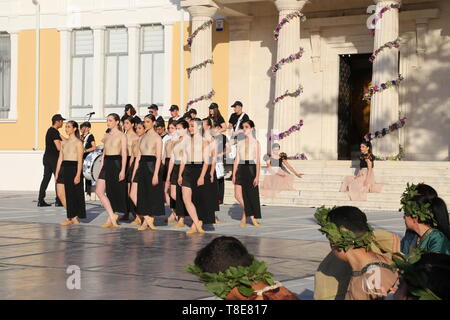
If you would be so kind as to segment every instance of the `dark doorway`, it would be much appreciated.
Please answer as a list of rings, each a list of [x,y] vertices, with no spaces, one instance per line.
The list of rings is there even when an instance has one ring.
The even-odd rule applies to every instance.
[[[372,76],[372,64],[369,60],[370,54],[355,54],[351,55],[340,55],[340,75],[338,105],[338,160],[348,160],[352,159],[352,154],[359,153],[359,145],[362,140],[364,135],[369,132],[370,114],[370,101],[363,101],[364,90],[370,87]]]

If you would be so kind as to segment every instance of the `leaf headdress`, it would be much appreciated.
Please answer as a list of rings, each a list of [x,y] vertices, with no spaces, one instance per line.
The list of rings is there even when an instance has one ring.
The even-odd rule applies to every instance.
[[[202,281],[205,283],[205,286],[208,291],[223,299],[227,296],[232,289],[236,287],[243,296],[248,297],[255,293],[252,285],[263,281],[267,284],[272,286],[276,283],[272,278],[272,274],[268,272],[266,263],[255,259],[250,266],[246,267],[243,266],[231,267],[222,272],[214,273],[203,272],[198,266],[192,265],[186,265],[184,270],[195,275]]]
[[[426,266],[416,264],[420,259],[422,255],[425,251],[424,249],[414,248],[412,252],[407,256],[401,253],[394,253],[392,258],[394,262],[393,267],[399,270],[403,280],[407,283],[409,293],[416,297],[420,300],[442,300],[437,295],[428,288],[428,272],[425,267]]]
[[[432,211],[431,211],[429,202],[423,205],[421,205],[412,199],[416,196],[420,195],[416,184],[411,184],[407,183],[407,186],[401,197],[401,203],[402,207],[398,210],[410,215],[414,218],[418,218],[420,223],[424,223],[428,221],[432,221],[432,226],[437,227],[437,222]]]
[[[374,237],[373,230],[369,224],[368,227],[369,231],[368,231],[363,234],[358,236],[353,232],[349,230],[344,227],[339,227],[334,223],[329,220],[329,212],[337,207],[330,208],[326,208],[322,206],[316,210],[314,215],[317,221],[321,228],[318,230],[322,233],[326,235],[331,244],[341,251],[345,252],[352,248],[365,248],[368,252],[370,249],[372,244],[379,246]]]

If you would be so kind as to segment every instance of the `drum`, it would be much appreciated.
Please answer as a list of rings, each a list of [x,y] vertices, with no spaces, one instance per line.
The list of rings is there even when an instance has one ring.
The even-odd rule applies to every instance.
[[[90,153],[89,154],[86,158],[83,163],[83,174],[86,179],[91,180],[93,185],[95,185],[96,180],[97,180],[100,173],[101,165],[101,158],[103,154],[103,146],[99,146],[96,150]]]

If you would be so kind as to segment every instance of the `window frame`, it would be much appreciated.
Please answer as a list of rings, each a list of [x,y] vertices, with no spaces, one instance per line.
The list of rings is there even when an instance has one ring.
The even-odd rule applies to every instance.
[[[105,44],[104,65],[104,82],[105,86],[103,91],[105,104],[104,105],[104,109],[109,108],[120,108],[125,105],[118,103],[119,95],[119,84],[120,57],[123,56],[129,57],[129,39],[128,28],[124,26],[118,25],[116,26],[111,26],[106,28]],[[107,57],[115,57],[116,61],[116,89],[115,87],[116,93],[116,104],[106,104],[106,98],[107,94],[106,89],[107,65]],[[110,31],[115,29],[125,29],[127,36],[127,44],[126,46],[127,50],[125,54],[125,52],[117,53],[110,53]],[[128,66],[128,72],[129,70],[129,64]]]
[[[94,37],[93,30],[89,28],[84,28],[78,29],[72,31],[71,48],[71,57],[70,88],[70,99],[69,112],[72,117],[72,109],[80,109],[93,110],[93,104],[89,105],[85,104],[86,97],[85,93],[86,75],[86,58],[90,58],[94,59]],[[73,82],[74,62],[74,58],[82,58],[82,87],[81,100],[84,105],[73,105]],[[79,31],[90,31],[92,35],[92,54],[76,54],[76,33]]]
[[[4,61],[9,64],[9,79],[6,80],[9,82],[9,92],[5,89],[4,85],[6,82],[2,81],[2,86],[0,89],[1,93],[0,109],[0,113],[6,113],[6,116],[0,116],[0,119],[9,119],[9,113],[11,110],[11,104],[12,76],[11,72],[12,64],[12,48],[11,37],[9,33],[1,32],[0,33],[0,38],[2,38],[6,39],[9,43],[9,60],[4,59],[6,60],[1,59],[0,61]],[[5,92],[8,96],[9,100],[8,104],[3,105],[3,101],[6,100],[5,97]],[[6,77],[4,73],[1,73],[2,77]]]
[[[142,62],[142,55],[151,54],[152,72],[151,98],[153,100],[154,95],[154,91],[153,82],[154,81],[153,76],[155,54],[161,53],[164,54],[164,59],[166,58],[165,55],[166,54],[165,49],[165,26],[160,23],[149,24],[141,25],[140,32],[140,38],[139,45],[140,43],[139,52],[139,69],[138,92],[138,100],[139,98],[138,107],[141,108],[147,108],[153,103],[162,108],[164,105],[164,100],[160,103],[154,103],[156,102],[148,103],[142,103],[140,94],[141,90],[141,76],[142,68],[141,70]],[[144,49],[144,35],[146,27],[151,27],[154,26],[162,26],[162,39],[163,37],[162,46],[162,50],[150,51]]]

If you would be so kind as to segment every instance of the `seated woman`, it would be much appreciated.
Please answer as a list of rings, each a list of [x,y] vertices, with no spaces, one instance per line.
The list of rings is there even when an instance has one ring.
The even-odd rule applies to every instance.
[[[406,229],[405,234],[401,240],[401,253],[408,255],[411,247],[415,247],[417,242],[418,236],[413,230]],[[418,194],[425,196],[428,200],[432,200],[438,197],[437,191],[432,187],[423,183],[419,183],[416,187]],[[412,187],[416,186],[413,183],[411,186]]]
[[[402,207],[401,209],[404,213],[404,219],[407,229],[414,231],[418,236],[416,243],[411,243],[409,248],[418,248],[423,249],[427,252],[440,252],[450,255],[450,233],[449,218],[447,208],[445,203],[440,197],[430,200],[425,196],[419,195],[416,186],[408,184],[407,188],[403,194],[401,200]]]
[[[205,247],[198,252],[193,265],[189,265],[185,266],[185,270],[199,277],[200,280],[204,282],[207,289],[218,297],[227,300],[299,300],[296,296],[277,281],[272,280],[272,274],[268,272],[265,262],[255,260],[253,256],[249,254],[244,245],[237,238],[221,236],[213,240]]]
[[[398,278],[398,274],[391,266],[392,260],[383,255],[371,251],[372,245],[378,245],[371,227],[367,222],[367,217],[362,211],[355,207],[346,206],[329,209],[322,208],[316,211],[315,217],[321,227],[319,230],[326,235],[330,243],[333,254],[339,259],[345,262],[350,266],[352,273],[345,298],[347,300],[382,300],[394,286]]]
[[[280,191],[287,190],[295,190],[293,185],[294,181],[294,176],[289,173],[289,169],[293,173],[298,177],[301,178],[302,174],[296,171],[288,162],[286,153],[280,153],[280,145],[276,143],[272,145],[272,153],[264,156],[264,160],[266,161],[268,170],[268,175],[265,176],[261,189],[261,194],[265,197],[270,198],[274,198]]]
[[[367,193],[370,192],[378,193],[382,191],[383,185],[375,182],[374,171],[374,157],[372,153],[372,146],[370,142],[365,141],[360,144],[360,149],[361,153],[360,158],[360,169],[356,176],[347,176],[342,183],[340,190],[340,192],[348,192],[350,200],[355,201],[367,201]]]
[[[401,275],[399,285],[394,295],[394,300],[441,300],[450,301],[450,256],[438,253],[425,253],[416,258],[411,257],[400,259],[394,258]],[[418,262],[413,262],[418,258]]]

